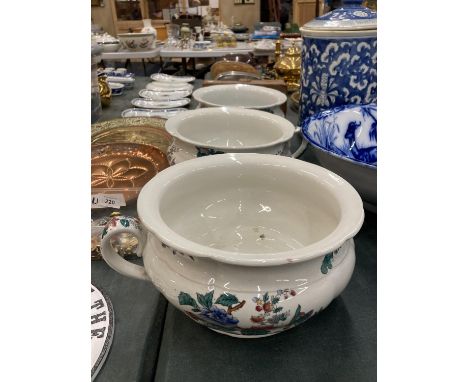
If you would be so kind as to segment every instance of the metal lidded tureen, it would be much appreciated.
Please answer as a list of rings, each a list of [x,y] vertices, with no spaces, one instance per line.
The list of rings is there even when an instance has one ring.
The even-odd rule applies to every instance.
[[[377,102],[377,12],[362,6],[362,0],[343,0],[343,7],[332,11],[317,18],[305,24],[301,29],[303,38],[300,109],[300,122],[304,121],[307,117],[321,111],[337,106],[349,104],[365,104]]]

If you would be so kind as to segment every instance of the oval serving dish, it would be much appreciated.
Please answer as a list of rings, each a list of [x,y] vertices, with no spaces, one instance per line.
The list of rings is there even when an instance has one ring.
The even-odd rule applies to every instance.
[[[143,89],[139,91],[138,95],[143,98],[150,99],[156,101],[169,101],[182,99],[187,97],[191,95],[191,90],[177,91],[167,91],[159,92],[146,89]]]
[[[194,81],[196,77],[190,76],[175,76],[162,73],[155,73],[157,74],[153,74],[149,77],[154,81],[160,82],[177,83],[189,83]]]
[[[171,100],[157,101],[149,99],[143,98],[136,98],[131,101],[132,105],[139,108],[158,109],[167,109],[181,107],[188,105],[191,101],[190,99],[186,98],[179,99],[175,100]]]
[[[146,85],[146,89],[156,91],[193,91],[193,87],[191,84],[185,83],[181,83],[159,82],[151,82]]]
[[[148,117],[154,118],[152,117],[167,119],[172,117],[178,114],[178,113],[187,111],[187,109],[183,108],[159,109],[152,109],[134,108],[130,108],[123,111],[121,115],[123,118]]]

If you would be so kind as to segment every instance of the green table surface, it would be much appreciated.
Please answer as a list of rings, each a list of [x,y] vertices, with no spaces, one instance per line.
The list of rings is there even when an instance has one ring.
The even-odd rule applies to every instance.
[[[193,322],[167,302],[152,284],[122,276],[111,269],[102,261],[92,261],[92,282],[110,297],[115,313],[115,330],[114,339],[107,358],[95,381],[106,382],[154,381],[158,382],[211,381],[235,382],[268,380],[277,381],[368,382],[376,380],[376,275],[377,253],[376,237],[377,223],[375,214],[367,212],[362,229],[355,238],[356,248],[356,265],[353,276],[346,290],[322,312],[298,327],[274,336],[258,339],[238,339],[215,333]],[[132,107],[130,102],[145,85],[151,81],[149,77],[137,76],[133,89],[126,90],[122,96],[112,98],[112,105],[103,111],[100,121],[118,118],[123,110]],[[313,153],[308,148],[300,159],[316,163]],[[288,107],[287,117],[292,123],[297,124],[297,114]],[[195,88],[201,86],[201,80],[195,80]],[[293,148],[299,144],[298,137],[292,144]],[[189,108],[197,106],[193,100]]]

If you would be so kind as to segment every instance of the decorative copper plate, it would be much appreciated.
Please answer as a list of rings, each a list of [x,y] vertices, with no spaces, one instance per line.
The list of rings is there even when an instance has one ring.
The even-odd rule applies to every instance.
[[[91,185],[94,190],[105,189],[122,189],[125,200],[130,201],[137,197],[140,189],[159,172],[170,166],[169,165],[166,156],[162,151],[152,146],[133,143],[114,143],[105,145],[92,145],[91,149],[92,153],[91,164]]]
[[[92,125],[92,129],[91,144],[126,143],[139,143],[153,146],[165,153],[173,138],[165,131],[165,119],[152,117],[132,117],[128,118],[120,118],[98,123]]]

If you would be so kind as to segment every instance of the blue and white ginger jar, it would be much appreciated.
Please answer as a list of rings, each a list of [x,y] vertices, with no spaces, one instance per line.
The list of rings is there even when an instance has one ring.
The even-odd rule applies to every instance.
[[[343,0],[343,7],[332,11],[317,18],[307,23],[300,29],[303,37],[300,109],[300,123],[313,114],[337,106],[351,104],[377,103],[377,12],[362,6],[362,0]]]

